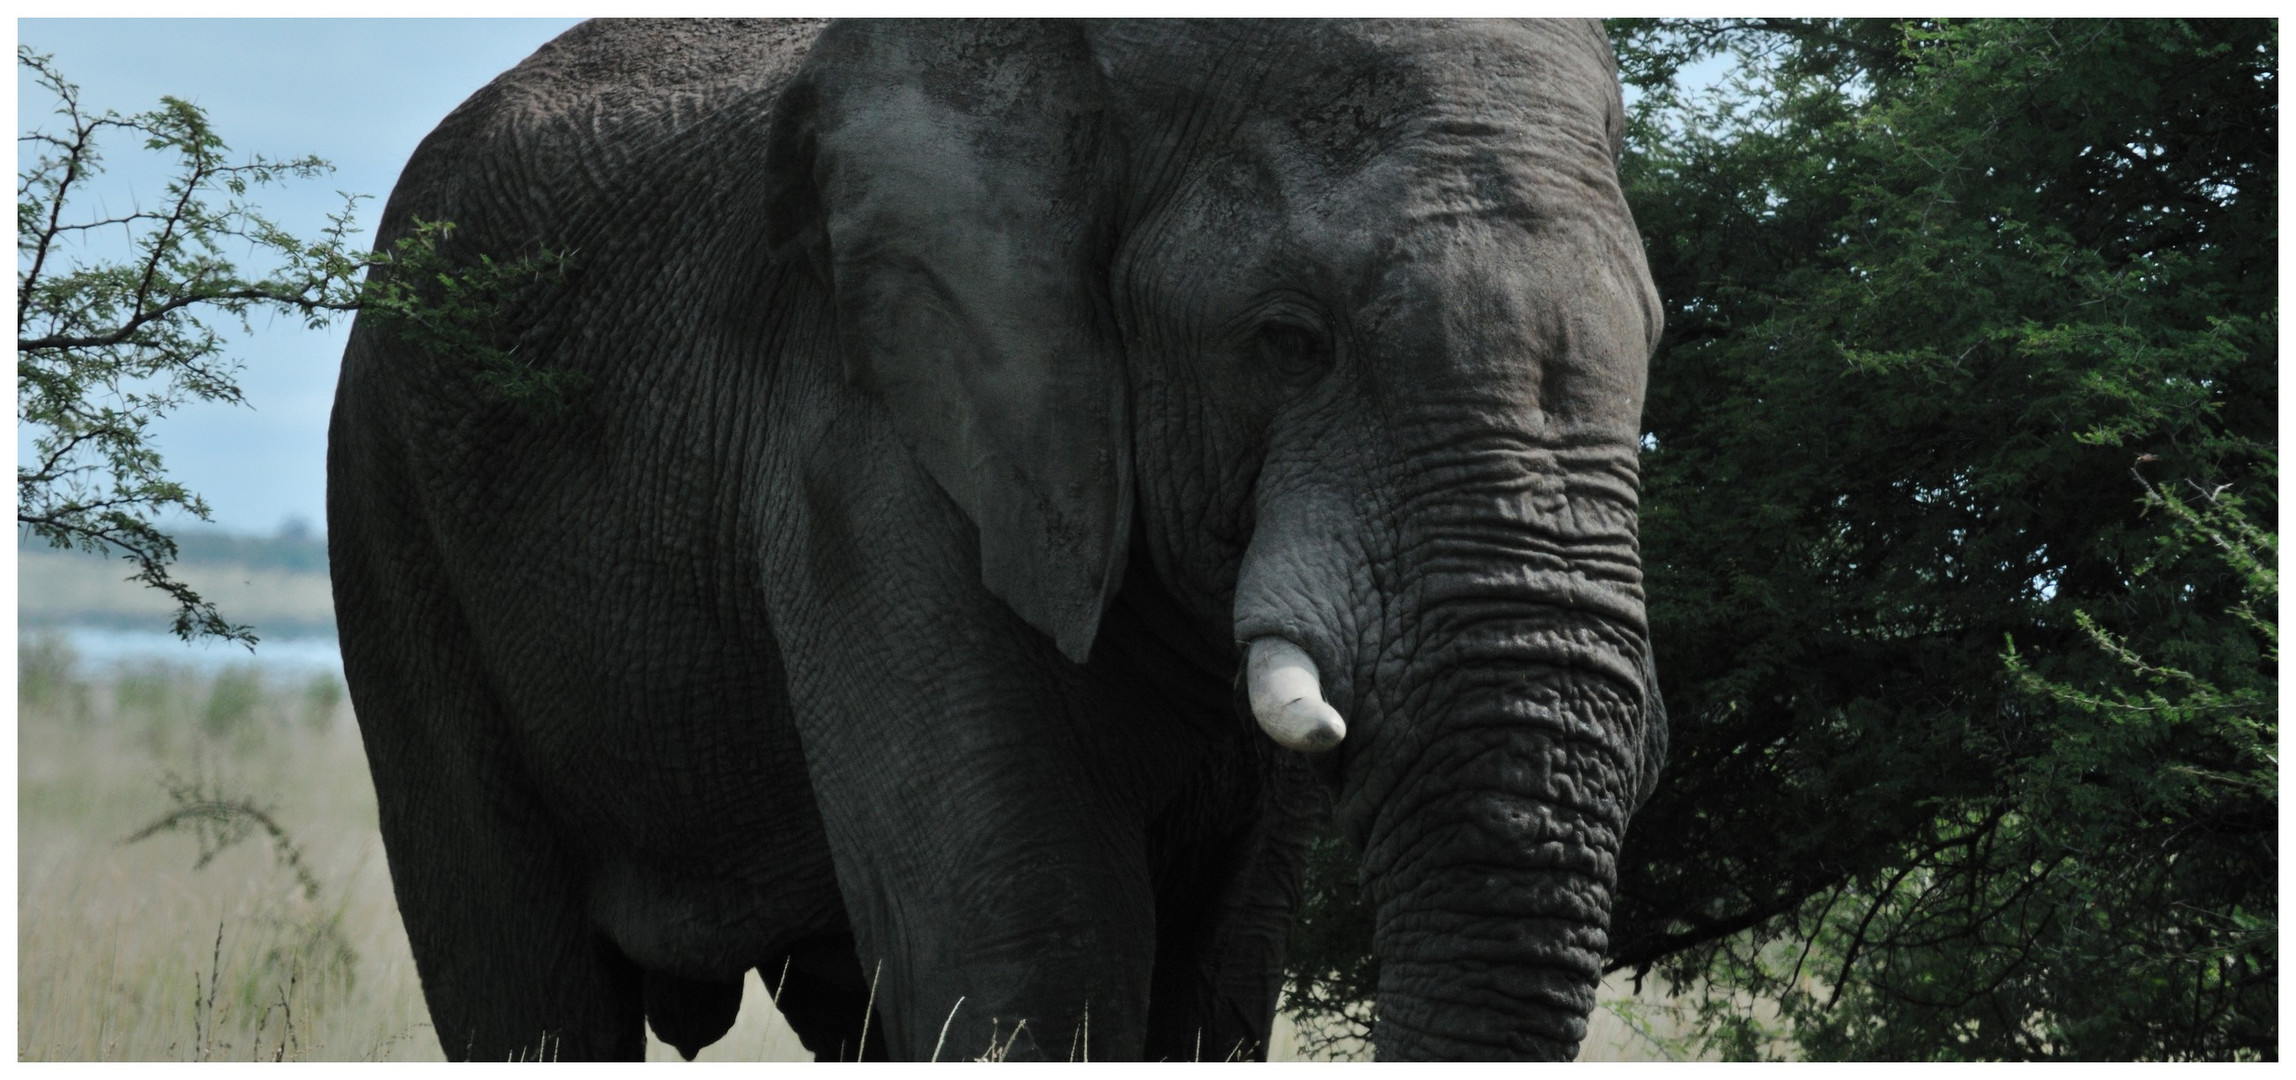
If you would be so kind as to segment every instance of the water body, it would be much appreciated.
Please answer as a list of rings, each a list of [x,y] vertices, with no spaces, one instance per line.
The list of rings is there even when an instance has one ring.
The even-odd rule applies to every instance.
[[[340,676],[342,666],[338,641],[332,637],[264,637],[252,652],[241,644],[206,638],[189,643],[161,630],[129,630],[86,626],[20,627],[20,642],[28,644],[43,635],[60,635],[71,645],[82,671],[99,671],[123,663],[162,662],[184,666],[208,675],[230,666],[253,666],[283,673],[333,673]]]

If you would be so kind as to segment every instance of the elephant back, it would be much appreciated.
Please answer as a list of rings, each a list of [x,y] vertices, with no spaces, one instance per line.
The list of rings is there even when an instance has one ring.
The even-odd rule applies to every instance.
[[[647,192],[711,177],[730,180],[722,164],[679,170],[677,160],[713,140],[695,137],[695,128],[735,121],[740,114],[763,116],[826,24],[824,20],[662,20],[587,20],[557,37],[458,105],[418,147],[400,176],[377,233],[380,247],[411,231],[415,219],[453,221],[461,242],[480,252],[511,253],[538,245],[579,249],[613,217],[648,213]]]

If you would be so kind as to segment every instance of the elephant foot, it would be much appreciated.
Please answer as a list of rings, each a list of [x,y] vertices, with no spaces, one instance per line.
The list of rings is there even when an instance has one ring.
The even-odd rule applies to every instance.
[[[643,978],[643,1005],[645,1016],[655,1035],[691,1062],[699,1050],[723,1037],[735,1021],[743,994],[740,978],[729,981],[699,981],[648,971]]]

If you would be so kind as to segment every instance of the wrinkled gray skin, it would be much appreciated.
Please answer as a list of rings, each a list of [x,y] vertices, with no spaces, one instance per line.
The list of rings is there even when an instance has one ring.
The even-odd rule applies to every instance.
[[[462,361],[412,352],[363,319],[345,356],[330,451],[330,535],[345,666],[367,744],[396,891],[443,1049],[456,1058],[636,1056],[644,1022],[687,1053],[724,1033],[752,967],[818,1055],[853,1057],[874,982],[869,1058],[974,1057],[995,1041],[1019,1057],[1212,1057],[1264,1047],[1316,781],[1362,848],[1382,967],[1377,1048],[1383,1058],[1569,1058],[1593,1003],[1620,839],[1663,756],[1635,544],[1637,419],[1659,311],[1614,169],[1622,112],[1607,44],[1591,24],[587,24],[566,33],[452,113],[414,156],[387,209],[386,242],[420,218],[456,221],[463,253],[573,250],[575,272],[518,309],[518,354],[593,379],[565,416],[511,407],[476,387]],[[1306,650],[1350,733],[1314,759],[1275,748],[1237,704],[1240,643],[1276,634]]]

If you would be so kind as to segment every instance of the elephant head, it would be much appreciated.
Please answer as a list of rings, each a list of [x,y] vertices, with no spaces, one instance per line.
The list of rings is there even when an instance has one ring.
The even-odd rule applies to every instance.
[[[1084,662],[1129,564],[1148,567],[1202,638],[1232,652],[1259,723],[1284,746],[1314,753],[1345,830],[1361,844],[1380,960],[1377,1042],[1382,1057],[1570,1057],[1594,1002],[1621,837],[1664,757],[1665,724],[1652,673],[1636,539],[1638,423],[1660,309],[1615,172],[1623,112],[1607,40],[1594,24],[1164,23],[848,25],[824,33],[773,116],[769,225],[775,247],[829,287],[848,376],[881,400],[918,460],[978,530],[982,582],[1072,661]]]

